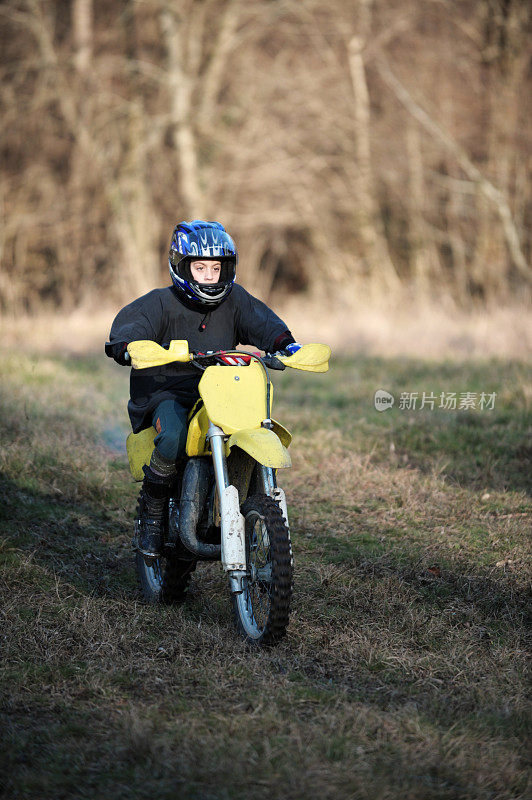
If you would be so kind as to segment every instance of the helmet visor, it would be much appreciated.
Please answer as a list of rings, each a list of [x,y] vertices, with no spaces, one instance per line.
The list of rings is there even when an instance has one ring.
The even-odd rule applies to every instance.
[[[171,249],[169,259],[179,276],[190,283],[194,283],[204,287],[212,287],[217,286],[219,288],[233,282],[236,276],[236,257],[230,256],[215,258],[199,258],[196,256],[183,256]],[[221,267],[217,283],[203,283],[193,276],[191,269],[191,264],[194,260],[203,262],[216,261],[220,262]]]

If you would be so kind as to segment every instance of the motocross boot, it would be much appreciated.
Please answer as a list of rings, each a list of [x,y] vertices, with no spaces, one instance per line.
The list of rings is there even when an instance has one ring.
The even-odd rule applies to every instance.
[[[139,497],[137,527],[138,541],[137,545],[140,553],[146,557],[157,558],[161,552],[165,513],[171,485],[175,477],[176,471],[174,462],[168,462],[162,465],[166,470],[166,474],[160,474],[162,458],[155,450],[149,466],[143,468],[145,477]]]

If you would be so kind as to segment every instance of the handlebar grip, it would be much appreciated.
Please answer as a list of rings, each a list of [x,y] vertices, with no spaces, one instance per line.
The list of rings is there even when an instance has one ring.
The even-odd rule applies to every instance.
[[[271,369],[275,370],[279,370],[281,371],[286,369],[286,365],[281,362],[275,355],[271,354],[265,354],[262,359],[266,366]]]

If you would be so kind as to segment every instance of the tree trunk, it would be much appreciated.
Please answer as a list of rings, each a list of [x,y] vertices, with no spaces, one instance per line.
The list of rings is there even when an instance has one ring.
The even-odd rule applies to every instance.
[[[80,74],[85,75],[89,72],[92,58],[93,40],[92,20],[93,16],[92,0],[73,0],[72,9],[72,26],[75,52],[74,61],[76,68]]]
[[[439,271],[439,259],[433,242],[427,235],[423,211],[425,204],[425,189],[420,134],[417,126],[411,122],[406,126],[406,139],[408,162],[409,193],[407,202],[409,217],[408,221],[411,268],[417,290],[424,294],[430,291],[431,281]]]
[[[177,155],[180,177],[180,193],[183,205],[181,217],[189,219],[201,218],[203,214],[203,201],[197,152],[197,143],[192,121],[192,110],[193,81],[185,66],[186,34],[183,28],[183,20],[179,18],[172,5],[168,4],[161,12],[161,25],[167,53],[168,86],[170,95],[170,115],[174,145]]]
[[[354,35],[349,42],[349,63],[351,80],[354,97],[354,132],[357,173],[354,202],[357,228],[362,244],[362,251],[369,267],[371,284],[375,287],[382,283],[389,290],[395,289],[400,282],[390,257],[375,197],[372,171],[370,141],[370,104],[363,57],[364,38]],[[367,0],[363,0],[364,7]]]
[[[410,114],[454,156],[469,179],[478,185],[479,190],[494,206],[500,218],[502,224],[507,246],[513,262],[523,277],[530,281],[532,280],[532,269],[527,263],[522,251],[518,235],[507,200],[504,194],[489,181],[473,163],[466,153],[439,124],[432,119],[427,112],[417,104],[406,89],[391,71],[385,60],[381,58],[378,64],[379,73],[398,99]]]

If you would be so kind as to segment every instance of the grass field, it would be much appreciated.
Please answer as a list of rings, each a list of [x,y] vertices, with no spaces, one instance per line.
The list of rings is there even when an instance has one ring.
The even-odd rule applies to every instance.
[[[99,357],[68,359],[4,354],[0,371],[0,554],[2,574],[0,781],[8,798],[195,798],[446,799],[529,798],[530,705],[527,696],[527,610],[530,602],[531,462],[530,368],[523,363],[494,361],[440,362],[358,357],[336,359],[327,376],[288,372],[276,376],[276,417],[294,431],[293,469],[279,478],[288,495],[295,559],[295,591],[288,637],[276,649],[250,653],[234,635],[225,580],[218,565],[199,567],[184,607],[144,607],[137,596],[130,549],[132,513],[138,486],[131,482],[125,459],[127,371]],[[399,393],[496,393],[493,410],[400,409]],[[394,409],[380,413],[374,409],[373,393],[382,387],[396,395]]]

